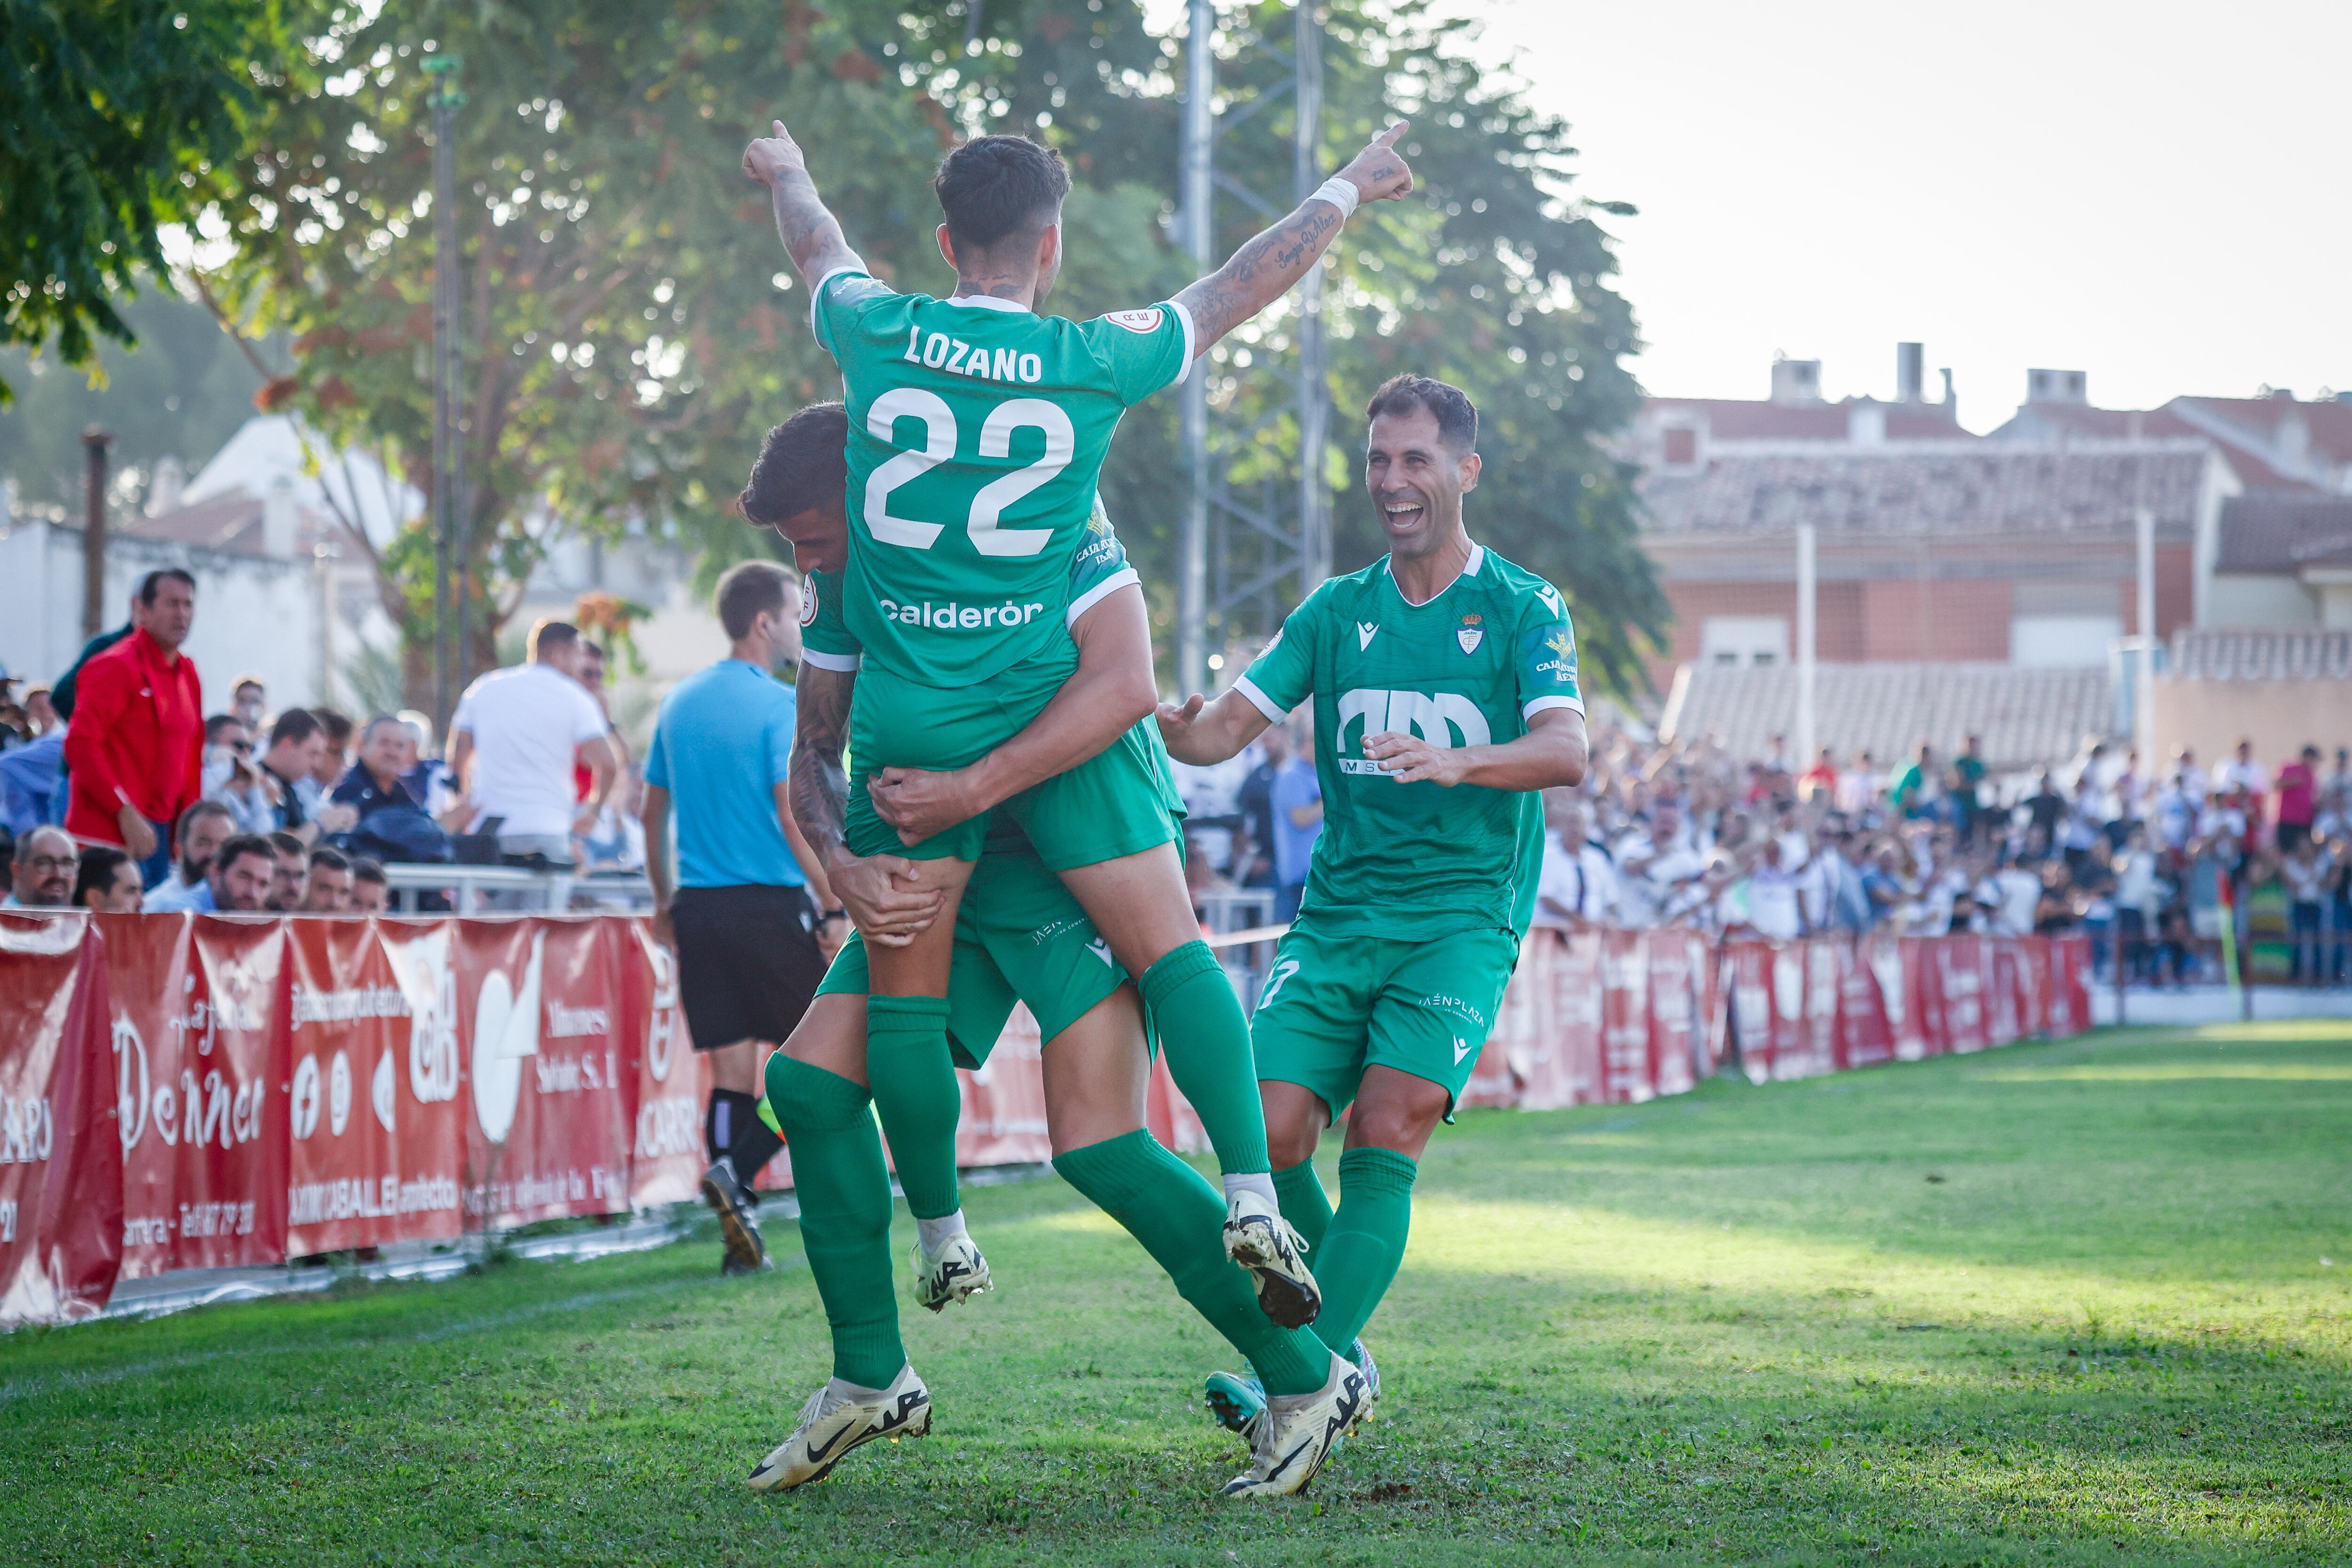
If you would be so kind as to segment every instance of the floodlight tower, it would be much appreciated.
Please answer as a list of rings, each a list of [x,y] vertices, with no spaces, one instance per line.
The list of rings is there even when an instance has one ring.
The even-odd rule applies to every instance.
[[[1237,413],[1221,416],[1210,408],[1211,363],[1204,361],[1182,387],[1182,434],[1190,484],[1180,539],[1175,676],[1183,692],[1210,690],[1212,639],[1222,645],[1232,633],[1231,613],[1255,605],[1263,620],[1273,622],[1276,585],[1295,575],[1301,599],[1328,574],[1330,563],[1329,494],[1324,473],[1329,410],[1319,268],[1298,285],[1287,397],[1246,425]],[[1236,41],[1292,66],[1290,79],[1255,97],[1228,118],[1217,109],[1216,0],[1191,0],[1180,157],[1179,237],[1203,275],[1215,263],[1215,198],[1221,190],[1270,222],[1287,210],[1215,169],[1216,138],[1289,93],[1296,108],[1292,205],[1307,198],[1321,184],[1321,31],[1312,0],[1297,0],[1290,52],[1260,35]],[[1290,448],[1282,454],[1296,474],[1292,496],[1263,481],[1237,488],[1230,474],[1232,460],[1265,439]],[[1295,445],[1280,437],[1286,419],[1295,433]]]

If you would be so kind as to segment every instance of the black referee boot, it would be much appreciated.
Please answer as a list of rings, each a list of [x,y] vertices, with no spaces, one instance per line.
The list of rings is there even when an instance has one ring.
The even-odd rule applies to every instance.
[[[729,1276],[756,1271],[769,1266],[765,1247],[755,1215],[756,1201],[740,1179],[730,1157],[723,1155],[708,1168],[701,1181],[701,1192],[719,1218],[724,1244],[722,1273]]]

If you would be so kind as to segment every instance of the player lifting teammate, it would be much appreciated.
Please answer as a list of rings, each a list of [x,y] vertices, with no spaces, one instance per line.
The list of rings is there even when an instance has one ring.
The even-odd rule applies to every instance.
[[[1372,1387],[1378,1383],[1356,1341],[1402,1259],[1418,1160],[1439,1120],[1448,1119],[1493,1024],[1534,908],[1544,831],[1537,791],[1582,782],[1588,749],[1570,617],[1555,588],[1471,542],[1463,524],[1463,500],[1479,479],[1475,408],[1457,388],[1420,376],[1397,376],[1370,399],[1365,480],[1391,550],[1382,561],[1318,586],[1227,694],[1159,710],[1169,753],[1192,764],[1222,763],[1311,697],[1325,817],[1298,918],[1278,946],[1252,1028],[1283,1215],[1310,1247],[1325,1298],[1314,1332],[1335,1351],[1351,1348]],[[1222,1373],[1211,1380],[1211,1405],[1237,1430],[1260,1426],[1261,1386]],[[1310,1163],[1321,1133],[1351,1102],[1335,1215]]]
[[[1072,556],[1085,539],[1102,460],[1123,409],[1182,378],[1198,354],[1276,300],[1318,262],[1359,200],[1402,196],[1412,185],[1391,130],[1290,215],[1171,300],[1079,323],[1036,314],[1062,265],[1060,208],[1070,184],[1058,156],[1020,137],[980,137],[948,154],[937,176],[940,250],[959,277],[950,299],[897,293],[870,276],[819,197],[799,149],[780,121],[744,154],[745,172],[770,187],[780,236],[811,289],[813,327],[845,374],[850,545],[840,605],[865,658],[849,719],[852,764],[840,837],[814,844],[866,938],[870,972],[866,1057],[875,1101],[911,1210],[926,1225],[925,1292],[962,1294],[988,1284],[987,1266],[962,1229],[953,1157],[958,1098],[945,1021],[955,910],[995,812],[1008,814],[1078,900],[1160,1020],[1172,1076],[1200,1113],[1225,1176],[1225,1249],[1254,1274],[1269,1314],[1293,1327],[1315,1318],[1320,1294],[1279,1214],[1242,1010],[1192,920],[1171,826],[1139,749],[1111,742],[1156,705],[1142,595],[1129,584],[1104,598],[1105,633],[1128,644],[1116,685],[1097,694],[1104,732],[1091,752],[1033,743],[1062,707],[1077,658],[1065,628]]]
[[[1141,1241],[1199,1312],[1262,1373],[1276,1413],[1264,1429],[1289,1463],[1259,1462],[1227,1485],[1228,1492],[1292,1491],[1313,1477],[1335,1436],[1363,1410],[1360,1379],[1342,1378],[1327,1411],[1320,1395],[1333,1371],[1331,1353],[1309,1332],[1272,1323],[1218,1239],[1227,1209],[1217,1190],[1157,1142],[1142,1126],[1149,1063],[1139,997],[1071,894],[1044,865],[1008,815],[997,816],[959,906],[947,1001],[949,1042],[960,1067],[983,1066],[1017,997],[1032,1010],[1043,1038],[1047,1125],[1056,1170]],[[834,1376],[803,1407],[794,1430],[750,1476],[756,1489],[789,1489],[821,1479],[857,1446],[929,1431],[931,1398],[900,1341],[888,1252],[891,1207],[887,1175],[869,1113],[866,1043],[868,968],[863,938],[854,938],[826,976],[814,1006],[768,1067],[769,1106],[791,1131],[803,1238],[834,1337]],[[839,828],[842,751],[862,650],[844,626],[837,591],[846,550],[841,405],[813,405],[772,433],[741,500],[748,520],[778,527],[806,574],[803,714],[793,767],[803,815]],[[1072,566],[1069,622],[1079,661],[1068,687],[1082,695],[1129,650],[1100,633],[1106,590],[1133,578],[1115,532],[1098,509]],[[1171,815],[1183,809],[1168,780],[1155,721],[1143,721],[1111,743],[1139,747]],[[1045,743],[1100,748],[1098,736],[1046,734]],[[921,1299],[936,1310],[947,1300],[926,1270]]]

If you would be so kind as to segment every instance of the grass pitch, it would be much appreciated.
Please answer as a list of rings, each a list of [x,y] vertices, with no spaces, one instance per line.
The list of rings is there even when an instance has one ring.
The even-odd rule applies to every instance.
[[[1306,1500],[1235,1506],[1211,1496],[1242,1455],[1199,1411],[1200,1375],[1231,1361],[1128,1239],[1057,1181],[972,1191],[970,1210],[1003,1288],[939,1318],[908,1308],[908,1341],[939,1405],[934,1437],[866,1449],[806,1493],[761,1499],[739,1484],[828,1370],[821,1313],[790,1226],[771,1227],[782,1269],[761,1280],[720,1281],[711,1244],[578,1265],[508,1265],[444,1285],[381,1287],[0,1341],[0,1562],[542,1563],[2342,1563],[2352,1558],[2352,1024],[2123,1032],[1759,1089],[1726,1081],[1676,1100],[1546,1114],[1467,1112],[1425,1161],[1410,1259],[1370,1332],[1389,1388],[1377,1422],[1342,1451]]]

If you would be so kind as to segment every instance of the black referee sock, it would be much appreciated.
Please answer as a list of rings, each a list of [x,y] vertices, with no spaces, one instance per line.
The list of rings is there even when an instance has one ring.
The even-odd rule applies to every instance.
[[[756,1113],[756,1101],[748,1096],[736,1096],[753,1108],[734,1117],[733,1140],[727,1151],[747,1193],[763,1168],[783,1146],[783,1142]]]
[[[757,1116],[757,1097],[737,1091],[713,1089],[706,1113],[706,1150],[708,1161],[715,1163],[719,1157],[732,1152],[748,1127],[765,1134],[768,1131]],[[739,1163],[738,1173],[748,1185],[757,1170],[747,1170]]]

